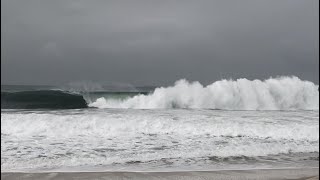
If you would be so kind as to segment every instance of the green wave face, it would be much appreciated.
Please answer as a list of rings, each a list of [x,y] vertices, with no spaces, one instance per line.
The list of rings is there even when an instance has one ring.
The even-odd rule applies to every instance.
[[[84,99],[82,95],[78,94],[70,93],[62,91],[50,90],[39,90],[35,91],[31,91],[9,92],[1,92],[1,109],[71,109],[88,108],[87,103]]]

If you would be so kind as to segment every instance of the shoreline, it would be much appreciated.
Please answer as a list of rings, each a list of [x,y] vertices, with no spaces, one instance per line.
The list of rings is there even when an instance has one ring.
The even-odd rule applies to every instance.
[[[263,180],[268,180],[272,179],[277,180],[281,179],[302,180],[319,180],[319,167],[315,168],[298,168],[276,169],[261,169],[239,170],[227,170],[205,171],[193,171],[159,172],[127,172],[123,171],[111,172],[112,171],[106,172],[39,172],[35,173],[23,172],[1,172],[1,179],[8,180],[20,179],[31,180],[51,180],[74,179],[94,179],[98,180],[107,179],[113,180],[124,179],[139,180],[137,179],[150,180],[178,180],[182,179],[187,180],[192,180],[196,179],[199,180],[218,179],[225,180],[229,179],[242,180],[252,180],[256,179]]]

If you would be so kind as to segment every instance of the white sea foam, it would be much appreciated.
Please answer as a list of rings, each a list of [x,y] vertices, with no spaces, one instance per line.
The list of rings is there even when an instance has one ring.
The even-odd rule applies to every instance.
[[[225,162],[213,163],[207,162],[209,157],[213,156],[222,157],[242,156],[253,157],[295,153],[306,153],[319,152],[319,120],[318,111],[223,111],[201,110],[155,110],[90,109],[84,110],[13,112],[1,112],[1,168],[7,171],[23,169],[27,167],[32,169],[47,168],[59,169],[70,167],[86,167],[108,166],[111,170],[115,164],[119,164],[124,168],[130,166],[130,162],[143,162],[145,167],[149,167],[155,163],[156,168],[167,167],[179,167],[187,165],[195,165],[202,167],[217,166],[232,162]]]
[[[243,136],[253,138],[270,138],[279,140],[283,139],[315,141],[319,141],[319,126],[314,122],[310,123],[307,119],[303,121],[295,121],[294,117],[285,121],[279,117],[266,117],[262,114],[260,118],[252,118],[240,117],[243,115],[248,114],[248,112],[229,112],[230,116],[226,115],[223,117],[216,117],[216,111],[213,116],[207,115],[195,115],[185,112],[186,114],[181,114],[178,112],[174,117],[170,117],[160,115],[156,112],[148,112],[117,114],[110,114],[103,112],[95,114],[76,114],[68,115],[46,114],[2,114],[1,121],[1,133],[21,138],[25,137],[40,136],[56,138],[67,138],[81,135],[86,136],[113,137],[125,137],[138,136],[142,134],[171,134],[181,136],[225,136],[234,137]]]
[[[225,80],[217,81],[207,86],[203,86],[198,82],[189,82],[185,80],[180,80],[176,82],[174,86],[157,88],[152,94],[146,95],[139,95],[123,100],[99,98],[94,102],[88,105],[92,107],[105,108],[130,108],[137,109],[186,108],[211,109],[240,110],[319,110],[319,96],[318,85],[308,81],[303,81],[296,77],[280,77],[278,78],[271,78],[263,81],[259,80],[255,80],[251,81],[246,79],[230,80]]]

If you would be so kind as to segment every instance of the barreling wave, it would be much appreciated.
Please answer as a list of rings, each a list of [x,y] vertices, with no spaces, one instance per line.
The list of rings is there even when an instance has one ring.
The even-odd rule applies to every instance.
[[[300,80],[299,78],[292,76],[294,77],[287,77],[271,78],[263,81],[259,80],[253,80],[253,81],[245,79],[229,80],[225,80],[217,81],[207,86],[203,86],[198,82],[189,82],[185,80],[180,80],[176,82],[174,86],[163,88],[165,87],[156,88],[153,93],[136,95],[136,96],[125,99],[107,99],[103,97],[99,98],[94,102],[89,104],[90,107],[107,108],[131,108],[135,109],[180,108],[216,109],[233,110],[319,110],[319,86],[311,82]]]
[[[203,86],[198,82],[189,82],[185,80],[178,80],[173,87],[159,87],[152,91],[122,92],[108,92],[103,91],[91,92],[74,92],[59,90],[39,90],[17,91],[9,91],[1,92],[1,109],[74,109],[91,107],[102,108],[121,108],[144,109],[162,109],[181,108],[239,110],[319,110],[319,86],[309,81],[303,81],[296,77],[282,77],[278,78],[271,78],[263,81],[257,80],[252,81],[245,79],[217,81],[207,86]]]
[[[73,93],[56,90],[36,90],[32,91],[9,92],[1,92],[1,109],[70,109],[87,108],[88,106],[82,95]]]

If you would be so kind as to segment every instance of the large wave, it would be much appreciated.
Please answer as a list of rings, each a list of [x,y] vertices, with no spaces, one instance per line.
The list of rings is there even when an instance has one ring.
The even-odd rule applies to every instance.
[[[40,109],[44,108],[49,109],[71,109],[84,108],[88,107],[87,104],[82,95],[58,90],[34,90],[32,91],[7,92],[1,92],[1,109]]]
[[[156,88],[153,93],[147,95],[141,94],[125,99],[107,99],[103,97],[99,98],[94,102],[89,104],[90,107],[107,108],[125,108],[142,109],[171,108],[188,108],[211,109],[240,110],[319,110],[319,86],[311,82],[301,80],[297,77],[287,77],[271,78],[263,81],[259,80],[238,79],[236,80],[223,80],[217,81],[207,86],[203,86],[198,82],[189,82],[183,79],[176,82],[173,86]]]

